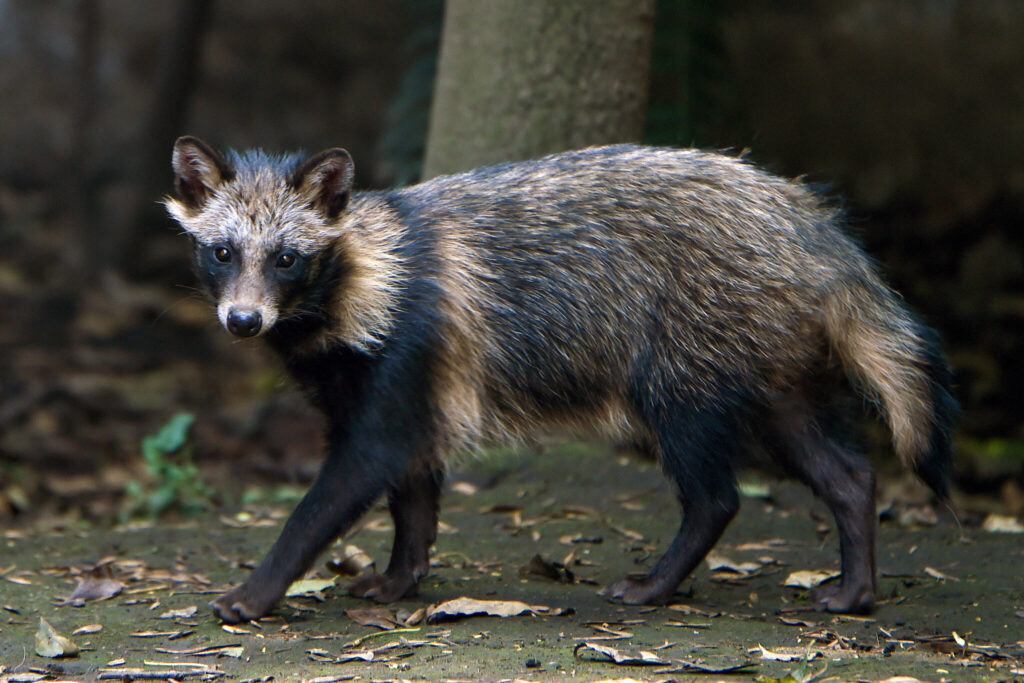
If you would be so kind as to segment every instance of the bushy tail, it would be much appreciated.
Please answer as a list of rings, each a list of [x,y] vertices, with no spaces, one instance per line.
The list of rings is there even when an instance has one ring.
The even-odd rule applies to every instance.
[[[889,424],[895,450],[906,466],[910,468],[941,498],[948,498],[948,479],[951,462],[951,430],[959,407],[951,392],[951,373],[941,351],[937,333],[916,320],[891,291],[871,272],[864,272],[832,294],[825,306],[827,333],[847,372],[859,387],[879,403]]]

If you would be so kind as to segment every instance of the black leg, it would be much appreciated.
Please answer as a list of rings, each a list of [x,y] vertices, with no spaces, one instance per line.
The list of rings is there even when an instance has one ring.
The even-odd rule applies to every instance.
[[[372,574],[356,580],[349,588],[349,593],[356,596],[370,598],[380,602],[390,602],[415,594],[419,580],[428,573],[429,565],[429,551],[436,539],[439,498],[444,479],[444,471],[440,465],[412,463],[397,485],[389,491],[389,508],[394,522],[395,532],[392,554],[386,571],[382,574]]]
[[[826,584],[812,591],[810,597],[820,608],[831,612],[865,614],[873,610],[876,586],[875,545],[876,518],[875,503],[875,477],[870,462],[861,454],[843,445],[842,431],[837,421],[817,415],[803,399],[790,397],[778,400],[773,406],[769,440],[771,453],[787,469],[807,484],[831,511],[836,521],[840,544],[841,576],[838,584]]]
[[[669,601],[681,581],[695,569],[718,540],[738,509],[739,501],[732,473],[732,464],[737,452],[737,432],[733,418],[723,410],[695,410],[682,406],[666,409],[657,405],[648,412],[648,421],[658,440],[662,467],[675,485],[683,512],[683,523],[667,551],[648,575],[642,579],[624,578],[607,586],[603,592],[608,598],[631,604],[657,604]]]
[[[268,612],[283,596],[292,582],[303,574],[327,545],[350,528],[384,491],[387,480],[386,473],[360,465],[359,458],[336,457],[328,458],[310,489],[288,519],[279,537],[267,555],[245,582],[210,603],[222,621],[232,623],[259,618]]]

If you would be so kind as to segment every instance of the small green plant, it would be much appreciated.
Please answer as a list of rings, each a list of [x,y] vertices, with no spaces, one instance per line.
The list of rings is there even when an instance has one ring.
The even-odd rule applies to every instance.
[[[141,515],[153,519],[173,508],[185,515],[191,515],[209,507],[212,490],[198,477],[198,470],[192,461],[192,450],[189,436],[195,417],[188,413],[179,413],[173,417],[157,432],[144,438],[141,443],[141,451],[151,483],[129,482],[126,488],[127,499],[121,513],[122,520]]]

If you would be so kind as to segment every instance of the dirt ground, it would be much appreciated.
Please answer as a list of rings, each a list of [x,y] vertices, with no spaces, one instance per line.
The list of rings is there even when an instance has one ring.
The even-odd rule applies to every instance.
[[[710,559],[682,585],[672,605],[654,608],[612,605],[598,595],[600,587],[624,574],[649,570],[679,524],[676,505],[655,464],[573,444],[534,455],[497,454],[467,464],[453,475],[442,509],[442,526],[430,575],[422,583],[419,597],[384,607],[344,595],[345,580],[320,562],[316,575],[337,580],[316,594],[289,598],[269,618],[235,628],[222,627],[206,604],[216,593],[241,580],[269,547],[294,501],[270,499],[185,523],[53,530],[9,529],[0,540],[0,681],[75,680],[383,681],[388,680],[593,680],[880,681],[898,675],[926,681],[1024,681],[1024,534],[983,531],[972,515],[920,506],[897,505],[884,515],[879,538],[880,605],[870,618],[835,617],[810,610],[803,589],[781,585],[793,572],[837,567],[837,537],[824,508],[799,485],[745,477],[743,508]],[[359,528],[322,559],[342,558],[353,545],[385,567],[392,534],[386,511],[376,508]],[[35,653],[41,617],[82,650],[75,657],[45,658]],[[533,613],[503,617],[465,614],[474,610],[443,603],[462,597],[527,604]],[[68,600],[78,586],[88,600]]]

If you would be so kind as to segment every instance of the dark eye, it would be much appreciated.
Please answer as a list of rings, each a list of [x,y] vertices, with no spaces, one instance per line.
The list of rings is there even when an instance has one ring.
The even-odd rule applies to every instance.
[[[295,255],[289,252],[284,252],[278,256],[276,263],[276,267],[280,269],[288,269],[292,267],[296,260]]]
[[[230,262],[231,258],[231,253],[229,249],[225,247],[221,246],[222,247],[216,247],[213,252],[214,257],[217,261],[222,263],[226,263]]]

